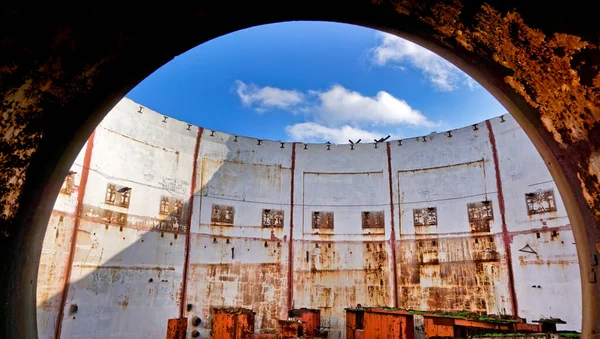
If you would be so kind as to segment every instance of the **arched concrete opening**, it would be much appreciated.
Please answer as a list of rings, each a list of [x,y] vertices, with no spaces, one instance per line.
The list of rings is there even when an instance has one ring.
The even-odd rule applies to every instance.
[[[598,145],[596,124],[598,114],[597,81],[597,37],[589,25],[589,9],[582,7],[564,12],[560,7],[544,7],[543,14],[535,4],[522,5],[500,2],[413,3],[409,2],[351,3],[334,1],[326,4],[307,2],[290,7],[266,1],[242,5],[205,5],[188,8],[145,9],[133,12],[106,9],[82,10],[79,17],[69,16],[65,10],[56,8],[20,9],[3,12],[2,125],[2,243],[0,247],[6,259],[2,269],[2,333],[4,337],[35,337],[35,284],[39,254],[47,220],[55,198],[72,161],[94,127],[127,90],[171,58],[211,38],[253,25],[291,20],[323,20],[359,24],[396,34],[418,43],[445,57],[465,71],[492,93],[520,123],[544,158],[565,201],[578,247],[584,305],[583,335],[595,336],[598,329],[598,294],[596,244],[600,237],[597,230],[599,194],[596,153]],[[22,26],[22,22],[36,22],[44,31]]]

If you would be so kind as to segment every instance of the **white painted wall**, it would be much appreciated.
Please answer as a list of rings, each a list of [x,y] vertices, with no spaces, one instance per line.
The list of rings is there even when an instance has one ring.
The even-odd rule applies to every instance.
[[[262,332],[274,330],[277,319],[286,317],[288,301],[296,307],[321,307],[324,326],[331,326],[330,338],[344,337],[344,308],[355,306],[394,306],[425,309],[445,308],[502,313],[511,313],[509,262],[512,266],[519,315],[531,320],[546,316],[560,317],[569,323],[560,327],[580,330],[580,292],[577,260],[567,215],[545,165],[514,120],[509,115],[489,121],[495,136],[505,210],[506,229],[503,234],[496,170],[489,130],[485,122],[453,131],[451,137],[443,133],[381,144],[335,145],[268,142],[202,129],[157,113],[124,98],[96,129],[87,184],[83,204],[62,328],[62,337],[164,337],[168,319],[179,317],[180,304],[189,320],[198,315],[203,321],[199,328],[203,337],[210,336],[211,308],[224,306],[252,308],[256,313],[256,330]],[[60,276],[64,266],[40,270],[38,314],[41,337],[52,337],[58,306],[48,294],[60,294]],[[75,228],[76,197],[59,197],[47,233],[42,263],[68,258],[70,235],[52,239],[57,216],[64,212],[71,215],[70,229]],[[554,188],[558,211],[528,217],[524,195],[538,188]],[[185,202],[179,229],[167,231],[155,228],[165,216],[158,215],[162,195]],[[489,231],[471,232],[466,204],[489,199],[494,212]],[[128,208],[105,204],[106,185],[110,183],[131,188],[131,201]],[[413,209],[436,207],[437,225],[414,228]],[[233,224],[227,225],[212,222],[212,205],[227,205],[235,210]],[[384,228],[363,230],[361,218],[363,211],[383,211]],[[312,229],[312,214],[317,211],[334,213],[334,229]],[[283,228],[262,227],[263,209],[283,211]],[[108,224],[100,218],[106,210],[128,214],[128,222],[123,225]],[[189,246],[187,238],[189,197],[193,197]],[[528,243],[539,255],[518,251]],[[290,273],[292,278],[292,300],[288,300]],[[73,303],[79,305],[76,315],[68,311]],[[83,152],[73,167],[83,166]],[[183,296],[184,270],[188,271]],[[397,242],[392,243],[392,228]],[[513,254],[507,258],[507,247]]]

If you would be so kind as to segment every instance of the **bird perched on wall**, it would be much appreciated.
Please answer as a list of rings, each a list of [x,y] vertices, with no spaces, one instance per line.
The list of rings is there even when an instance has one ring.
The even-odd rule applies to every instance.
[[[388,137],[383,138],[383,137],[378,140],[376,139],[373,140],[377,143],[380,143],[385,141],[390,138],[390,135],[386,136]]]

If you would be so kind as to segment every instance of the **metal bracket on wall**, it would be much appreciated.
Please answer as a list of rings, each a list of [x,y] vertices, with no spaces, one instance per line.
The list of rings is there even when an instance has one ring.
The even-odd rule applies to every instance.
[[[522,252],[535,254],[537,255],[538,253],[532,248],[527,244],[528,245],[526,245],[520,249],[518,250]]]

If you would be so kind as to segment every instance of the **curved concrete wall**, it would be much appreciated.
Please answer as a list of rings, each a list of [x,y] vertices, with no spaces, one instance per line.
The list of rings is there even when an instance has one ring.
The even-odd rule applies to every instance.
[[[108,336],[165,337],[168,318],[200,316],[202,337],[210,337],[211,308],[222,306],[249,307],[256,312],[256,329],[264,333],[275,329],[277,319],[285,319],[290,307],[320,308],[331,339],[344,336],[344,308],[356,306],[390,306],[413,309],[516,314],[530,321],[543,317],[560,317],[568,322],[561,328],[580,330],[581,304],[579,273],[573,237],[561,198],[541,158],[515,121],[507,115],[447,133],[377,144],[337,145],[289,143],[259,140],[210,131],[159,114],[124,98],[100,124],[75,162],[56,203],[45,240],[38,282],[38,324],[40,337],[104,337]]]

